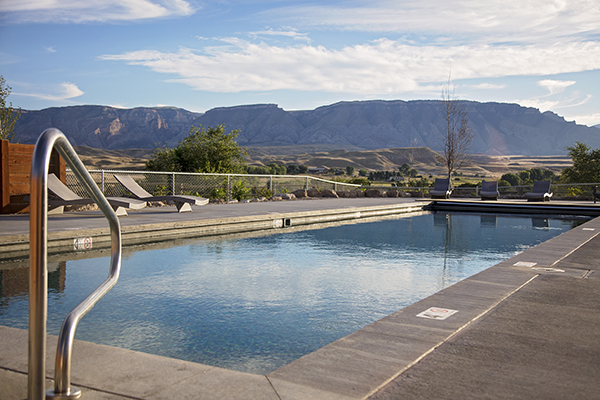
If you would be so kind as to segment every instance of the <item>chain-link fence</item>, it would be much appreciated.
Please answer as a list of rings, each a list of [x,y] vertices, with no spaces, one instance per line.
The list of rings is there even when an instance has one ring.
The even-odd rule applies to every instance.
[[[550,193],[553,193],[552,199],[571,200],[593,200],[594,187],[600,187],[600,183],[579,183],[575,184],[551,184]],[[532,192],[533,185],[521,185],[517,186],[502,186],[498,188],[500,198],[511,199],[521,199],[525,198],[525,194]],[[481,187],[455,187],[453,191],[452,197],[465,198],[471,198],[480,197]]]
[[[600,183],[576,183],[572,184],[551,184],[550,192],[553,193],[552,199],[571,200],[593,200],[594,187],[600,194]],[[499,198],[510,199],[524,199],[526,193],[530,193],[533,189],[533,185],[521,185],[519,186],[502,186],[498,188],[499,194]],[[399,190],[417,197],[426,197],[433,187],[412,187],[378,186],[371,186],[371,188],[376,188],[382,190]],[[481,186],[475,186],[473,187],[454,187],[452,193],[452,198],[480,198]]]
[[[126,196],[130,194],[125,187],[118,182],[113,175],[129,175],[142,187],[152,195],[165,195],[176,194],[195,195],[208,198],[221,198],[228,201],[234,198],[269,197],[279,193],[291,193],[300,189],[309,189],[313,188],[350,191],[361,189],[361,185],[342,183],[309,176],[293,175],[264,175],[230,174],[183,173],[175,172],[126,171],[118,170],[88,170],[90,174],[105,196]],[[87,196],[85,190],[77,180],[71,171],[67,169],[67,186],[80,196]]]
[[[592,200],[595,188],[600,187],[600,183],[577,183],[573,184],[552,184],[550,190],[553,194],[552,199],[571,200]],[[525,193],[531,192],[532,188],[532,185],[527,185],[525,186],[517,186],[503,187],[499,188],[500,196],[507,198],[523,198]]]
[[[220,198],[226,200],[259,197],[269,197],[281,193],[291,193],[300,189],[329,189],[337,191],[352,191],[370,189],[378,189],[382,191],[397,190],[418,197],[426,197],[433,187],[364,186],[332,181],[305,175],[268,175],[191,173],[111,170],[90,170],[89,172],[105,196],[130,196],[129,191],[115,179],[114,175],[130,175],[147,191],[153,195],[188,194],[209,198]],[[594,188],[600,189],[600,183],[580,183],[576,184],[551,184],[552,199],[577,200],[592,200]],[[500,198],[511,199],[525,199],[525,193],[532,192],[532,185],[499,187]],[[480,187],[454,187],[452,198],[480,198]],[[71,171],[67,169],[67,185],[78,195],[86,197],[86,193]]]

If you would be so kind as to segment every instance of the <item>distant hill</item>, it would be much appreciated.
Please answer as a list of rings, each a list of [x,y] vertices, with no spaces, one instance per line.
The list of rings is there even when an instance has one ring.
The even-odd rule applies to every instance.
[[[164,107],[156,108],[144,108],[122,109],[104,106],[87,105],[81,106],[49,108],[38,111],[23,110],[20,117],[15,126],[15,139],[22,143],[35,143],[39,135],[46,129],[52,127],[60,129],[67,137],[72,145],[114,150],[136,148],[154,148],[156,143],[163,144],[167,142],[176,144],[175,136],[187,134],[194,121],[200,114],[181,109]]]
[[[434,152],[427,148],[397,148],[374,150],[354,151],[336,150],[332,151],[316,150],[311,146],[286,146],[273,148],[263,147],[248,147],[249,154],[246,158],[249,165],[263,165],[274,163],[287,165],[291,164],[345,169],[346,166],[352,166],[358,169],[364,168],[368,170],[397,170],[402,164],[407,163],[424,175],[441,175],[445,173],[444,166],[437,162]],[[472,155],[472,164],[460,170],[467,175],[498,179],[503,173],[516,172],[537,167],[551,170],[558,173],[573,163],[569,156],[523,156],[519,155],[507,156]],[[76,150],[87,169],[117,169],[142,170],[145,166],[145,162],[152,153],[152,149],[105,150],[77,145]],[[280,155],[273,155],[276,149]]]
[[[74,145],[113,150],[136,148],[154,148],[156,143],[174,146],[187,135],[192,125],[214,126],[225,124],[226,130],[240,129],[238,141],[243,146],[263,149],[271,154],[292,154],[302,152],[342,150],[353,151],[395,148],[426,147],[435,151],[441,150],[441,137],[445,124],[439,112],[440,101],[378,101],[342,102],[305,111],[286,111],[273,104],[263,104],[216,108],[200,114],[174,108],[145,108],[123,109],[100,106],[84,106],[53,108],[36,111],[24,111],[15,128],[16,139],[23,143],[34,143],[40,133],[48,127],[55,127],[62,130]],[[495,155],[557,155],[566,154],[565,148],[579,141],[595,148],[600,147],[600,133],[598,129],[569,122],[551,112],[542,113],[538,110],[505,103],[484,103],[464,101],[474,136],[472,153]]]

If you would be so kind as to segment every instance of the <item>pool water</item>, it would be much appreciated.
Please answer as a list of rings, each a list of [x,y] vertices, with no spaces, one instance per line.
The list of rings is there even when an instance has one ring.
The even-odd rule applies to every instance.
[[[423,298],[582,223],[585,219],[536,218],[516,216],[429,213],[417,215],[318,229],[280,233],[261,237],[196,239],[177,247],[138,251],[124,258],[119,282],[80,323],[76,335],[78,339],[252,373],[267,373]],[[108,275],[109,257],[49,263],[48,333],[57,334],[65,315],[101,283]],[[0,271],[0,324],[27,329],[28,289],[14,290],[18,276],[27,276],[27,268]]]

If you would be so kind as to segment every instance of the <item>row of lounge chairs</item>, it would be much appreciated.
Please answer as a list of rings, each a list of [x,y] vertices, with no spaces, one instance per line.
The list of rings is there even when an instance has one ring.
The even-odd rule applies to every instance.
[[[177,208],[178,212],[192,212],[192,205],[200,206],[207,204],[209,200],[201,197],[186,195],[177,195],[153,196],[145,190],[129,175],[113,175],[135,198],[121,197],[106,197],[107,200],[115,212],[119,216],[127,216],[127,209],[138,210],[144,208],[149,201],[170,201],[174,202]],[[48,174],[48,189],[53,192],[56,198],[49,199],[49,213],[56,214],[62,213],[66,205],[80,205],[93,204],[94,200],[90,198],[82,198],[72,191],[54,174]]]
[[[552,196],[550,189],[551,181],[535,181],[533,187],[532,192],[524,194],[528,201],[549,201]],[[442,179],[440,178],[435,178],[434,189],[430,191],[431,199],[448,199],[452,193],[452,189],[449,178]],[[498,186],[498,181],[482,181],[481,194],[481,200],[497,200],[499,195]]]
[[[114,175],[115,179],[123,185],[135,198],[121,197],[106,197],[118,217],[127,215],[127,209],[138,210],[144,208],[149,201],[171,201],[175,203],[178,212],[192,212],[192,205],[200,206],[207,204],[209,200],[201,197],[186,195],[175,195],[153,196],[144,189],[129,175]],[[94,204],[93,200],[89,198],[83,198],[74,193],[53,174],[48,174],[48,188],[57,197],[49,200],[49,212],[55,214],[63,212],[65,205],[79,205]],[[549,201],[552,195],[549,191],[550,187],[550,181],[535,181],[532,192],[524,194],[528,201]],[[430,191],[431,199],[448,199],[453,191],[449,178],[442,179],[436,178],[434,185],[434,189]],[[497,200],[499,195],[498,181],[482,181],[481,200]]]

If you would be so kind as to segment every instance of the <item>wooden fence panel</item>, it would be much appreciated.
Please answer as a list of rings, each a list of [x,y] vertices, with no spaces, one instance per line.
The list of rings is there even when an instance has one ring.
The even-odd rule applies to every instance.
[[[6,140],[1,140],[0,145],[0,187],[1,213],[18,213],[29,212],[29,202],[26,200],[30,193],[30,178],[32,157],[35,146],[31,145],[10,143]],[[66,166],[64,161],[54,148],[51,155],[49,172],[54,173],[66,184]]]

